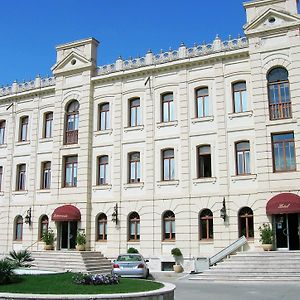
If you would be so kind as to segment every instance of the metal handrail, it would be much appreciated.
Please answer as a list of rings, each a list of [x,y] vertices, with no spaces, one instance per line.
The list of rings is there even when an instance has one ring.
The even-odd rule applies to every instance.
[[[210,258],[209,261],[210,266],[214,265],[215,264],[223,259],[229,255],[236,251],[241,247],[247,243],[247,240],[245,236],[242,236],[231,244]]]

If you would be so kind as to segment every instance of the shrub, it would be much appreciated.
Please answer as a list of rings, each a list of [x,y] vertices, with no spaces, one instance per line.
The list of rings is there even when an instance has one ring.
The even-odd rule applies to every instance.
[[[74,283],[78,284],[89,285],[105,285],[118,284],[119,282],[119,276],[115,274],[113,275],[109,275],[95,274],[97,275],[89,274],[79,273],[75,275],[74,274],[73,279]]]
[[[0,284],[5,284],[13,282],[15,278],[14,269],[16,269],[16,265],[6,258],[1,260],[0,261]]]
[[[31,253],[27,250],[21,250],[17,252],[14,250],[9,253],[9,255],[8,260],[17,267],[24,268],[29,268],[32,266],[31,262],[35,260],[31,257]]]
[[[137,249],[133,247],[130,247],[127,251],[127,253],[133,254],[138,253],[139,253]]]
[[[41,240],[47,245],[53,245],[55,238],[54,232],[53,230],[49,228],[48,231],[44,232],[42,235]]]
[[[77,231],[76,241],[77,245],[85,245],[86,243],[86,237],[85,233],[81,232],[82,231]]]
[[[171,254],[175,257],[181,257],[182,255],[182,253],[180,249],[178,248],[174,248],[171,250]]]
[[[272,244],[273,238],[273,231],[269,224],[265,223],[263,223],[262,226],[259,227],[260,235],[260,242],[262,242],[262,244]]]

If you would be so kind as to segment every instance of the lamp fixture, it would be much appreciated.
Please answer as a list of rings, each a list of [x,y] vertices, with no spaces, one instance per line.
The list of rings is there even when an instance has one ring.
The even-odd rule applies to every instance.
[[[31,223],[31,206],[27,211],[26,215],[24,219],[25,219],[25,224],[28,224],[30,227]]]
[[[225,221],[227,216],[226,212],[225,197],[223,197],[223,205],[220,211],[220,217]]]
[[[118,222],[118,205],[116,202],[116,206],[115,204],[114,209],[112,215],[112,222],[114,222],[117,226]]]

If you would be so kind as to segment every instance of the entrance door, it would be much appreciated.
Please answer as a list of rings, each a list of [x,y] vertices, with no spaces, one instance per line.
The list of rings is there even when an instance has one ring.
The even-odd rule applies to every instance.
[[[296,214],[289,214],[288,217],[289,238],[289,249],[292,250],[300,250],[299,232],[300,230],[299,225],[299,219],[300,215]]]
[[[60,222],[60,246],[61,249],[75,249],[77,228],[77,222]]]
[[[281,214],[283,215],[275,215],[275,224],[276,232],[275,230],[276,236],[276,245],[278,250],[283,249],[288,249],[288,230],[287,215],[285,214]]]

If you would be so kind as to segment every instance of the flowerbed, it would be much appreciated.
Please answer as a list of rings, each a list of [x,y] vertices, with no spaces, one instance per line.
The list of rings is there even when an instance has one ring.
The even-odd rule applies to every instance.
[[[95,274],[90,274],[78,273],[73,276],[73,279],[74,283],[78,284],[89,285],[106,285],[119,284],[119,276],[117,275],[105,275],[99,274],[93,275]]]

